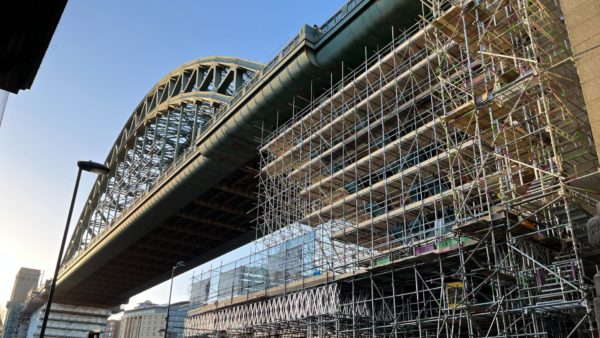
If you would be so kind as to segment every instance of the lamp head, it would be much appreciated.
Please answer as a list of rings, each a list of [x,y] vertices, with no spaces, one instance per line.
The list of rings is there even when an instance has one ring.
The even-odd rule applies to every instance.
[[[94,173],[101,175],[105,175],[109,173],[110,173],[110,168],[102,164],[91,161],[78,161],[77,164],[80,169],[86,171]]]

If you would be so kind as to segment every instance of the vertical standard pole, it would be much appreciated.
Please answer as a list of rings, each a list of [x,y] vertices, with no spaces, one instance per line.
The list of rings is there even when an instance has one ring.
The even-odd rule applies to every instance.
[[[45,332],[53,298],[58,274],[62,259],[62,256],[67,237],[72,214],[80,180],[82,170],[80,167],[78,170],[76,181],[68,214],[63,236],[59,252],[56,266],[53,279],[52,279],[50,291],[48,299],[40,333],[40,338],[45,338]]]
[[[171,299],[173,283],[174,273],[176,266],[173,266],[172,269],[171,279],[169,297],[167,311],[165,327],[164,334],[164,338],[168,338],[168,328],[170,311]]]

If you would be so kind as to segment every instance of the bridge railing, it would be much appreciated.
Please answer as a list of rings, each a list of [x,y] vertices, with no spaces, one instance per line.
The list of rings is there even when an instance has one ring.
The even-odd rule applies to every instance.
[[[341,22],[346,16],[350,13],[359,5],[364,2],[368,1],[370,0],[350,0],[343,5],[338,11],[323,24],[320,26],[320,30],[321,36],[325,35]]]
[[[306,38],[306,31],[304,27],[296,36],[289,41],[281,51],[277,53],[273,59],[267,63],[265,67],[254,75],[251,80],[242,87],[232,96],[230,101],[216,110],[214,116],[199,130],[199,135],[201,135],[212,126],[215,122],[220,120],[229,110],[232,107],[238,102],[258,84],[265,76],[268,73]]]
[[[209,129],[212,124],[220,119],[225,113],[245,96],[249,92],[273,69],[303,41],[307,36],[306,26],[304,26],[299,33],[288,42],[265,66],[261,71],[256,73],[251,80],[233,95],[229,103],[219,108],[211,120],[204,126],[202,131]],[[315,31],[320,39],[334,28],[342,21],[359,5],[370,0],[350,0],[339,9],[339,10]]]

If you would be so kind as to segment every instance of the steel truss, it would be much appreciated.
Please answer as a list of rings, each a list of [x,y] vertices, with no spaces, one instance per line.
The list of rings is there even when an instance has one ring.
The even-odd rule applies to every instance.
[[[142,100],[125,125],[108,156],[106,162],[113,172],[108,176],[98,178],[91,191],[67,250],[65,262],[86,249],[94,238],[113,225],[122,214],[157,183],[179,160],[184,159],[189,149],[194,149],[195,140],[209,122],[218,108],[227,103],[236,92],[252,79],[253,75],[263,67],[259,64],[235,58],[223,57],[210,57],[199,59],[184,65],[167,75],[154,86]]]
[[[226,332],[231,331],[258,336],[268,335],[272,332],[278,332],[285,327],[289,330],[296,331],[296,325],[288,325],[289,322],[299,323],[297,322],[310,323],[311,318],[334,316],[338,310],[339,291],[336,284],[330,284],[315,288],[303,290],[295,293],[284,295],[266,300],[226,308],[219,310],[196,315],[186,321],[186,328],[201,328],[206,332]],[[302,329],[295,333],[299,334],[305,334],[306,330],[302,325]],[[187,332],[191,335],[196,334],[195,330],[191,329]]]
[[[417,25],[394,38],[392,44],[366,60],[363,66],[346,75],[303,109],[294,109],[293,118],[265,137],[261,149],[260,201],[258,223],[262,246],[272,249],[311,229],[329,251],[317,267],[322,278],[317,283],[314,276],[288,282],[285,296],[257,301],[259,297],[270,297],[270,288],[238,293],[238,297],[203,306],[187,320],[196,329],[218,330],[230,336],[439,337],[473,336],[558,337],[597,335],[592,315],[590,277],[594,266],[586,259],[593,254],[582,229],[595,204],[593,186],[598,187],[597,157],[560,7],[547,0],[513,0],[452,1],[422,0],[425,15]],[[321,295],[336,305],[335,311],[310,321],[284,317],[272,318],[254,306],[293,298],[305,307],[316,302],[307,294],[319,285],[336,285],[336,295]],[[271,325],[269,331],[246,331],[254,322]],[[257,316],[253,322],[238,319]],[[220,321],[229,321],[227,325],[215,325]]]

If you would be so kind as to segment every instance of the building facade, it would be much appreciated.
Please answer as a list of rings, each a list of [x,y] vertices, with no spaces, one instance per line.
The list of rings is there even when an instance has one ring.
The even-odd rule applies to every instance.
[[[165,322],[167,313],[167,305],[160,305],[149,302],[144,302],[134,309],[125,311],[121,320],[119,334],[119,338],[141,338],[164,337]],[[183,337],[184,321],[186,317],[189,306],[189,302],[180,302],[171,304],[169,316],[169,330],[168,328],[169,337]]]
[[[13,337],[13,335],[17,332],[22,309],[26,300],[33,290],[34,290],[38,287],[41,271],[39,270],[27,268],[20,268],[16,276],[10,299],[7,303],[7,311],[4,324],[3,338]]]
[[[121,321],[119,320],[109,320],[105,328],[104,333],[104,338],[118,338],[119,336],[120,325]]]

